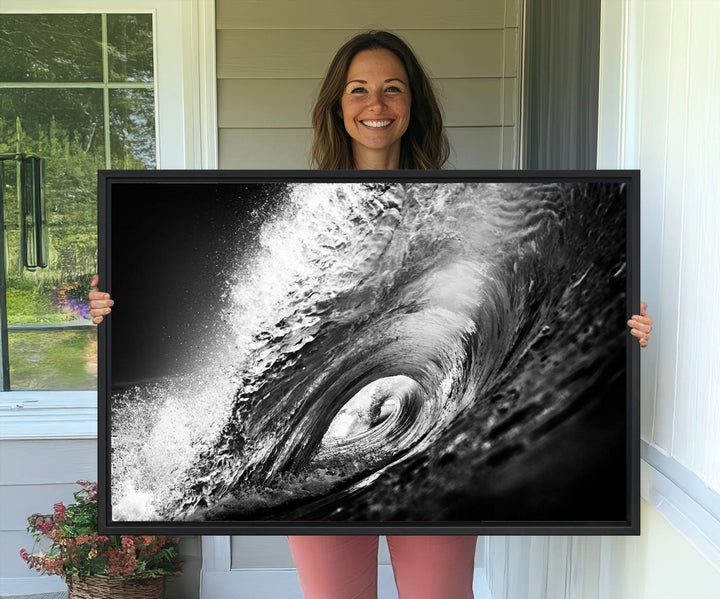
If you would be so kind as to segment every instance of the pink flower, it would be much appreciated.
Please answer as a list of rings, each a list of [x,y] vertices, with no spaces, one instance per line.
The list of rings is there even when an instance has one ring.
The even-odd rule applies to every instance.
[[[54,521],[59,522],[65,519],[66,512],[66,508],[62,502],[54,504]]]
[[[116,575],[130,575],[134,573],[137,565],[137,561],[134,552],[124,549],[118,549],[112,548],[108,550],[108,573]]]
[[[133,538],[128,536],[123,536],[121,539],[122,548],[131,549],[135,548],[135,542]]]
[[[30,561],[29,560],[29,555],[26,549],[22,548],[20,551],[20,555],[22,559],[26,562]]]
[[[53,522],[50,520],[45,520],[38,518],[35,523],[35,528],[43,534],[47,534],[53,527]]]

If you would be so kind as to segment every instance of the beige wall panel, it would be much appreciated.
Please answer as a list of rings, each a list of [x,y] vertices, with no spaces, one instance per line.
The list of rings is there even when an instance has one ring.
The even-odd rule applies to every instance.
[[[443,2],[408,0],[340,0],[315,0],[311,5],[295,0],[272,2],[265,0],[217,0],[217,28],[223,29],[344,29],[350,24],[354,27],[371,29],[444,29],[449,28],[470,29],[501,28],[506,15],[505,0],[447,0]],[[518,0],[509,0],[509,6]]]
[[[227,79],[218,81],[218,122],[220,128],[280,128],[285,127],[300,128],[311,127],[311,111],[321,83],[320,79]]]
[[[501,167],[501,142],[503,127],[479,127],[475,128],[465,127],[448,128],[447,133],[451,146],[451,155],[446,168],[453,169],[496,169]]]
[[[521,0],[506,0],[505,5],[505,27],[519,27],[520,23],[520,6]]]
[[[312,129],[226,129],[220,131],[219,142],[220,169],[302,169],[309,168],[309,151],[312,139]],[[496,169],[501,165],[501,141],[503,133],[503,127],[453,127],[446,129],[451,146],[451,155],[447,168],[465,169],[478,168]]]
[[[506,126],[511,126],[517,124],[518,118],[517,89],[518,81],[516,78],[507,78],[502,81],[504,86],[503,99],[504,103],[502,124]]]
[[[440,79],[435,81],[445,116],[445,125],[449,127],[462,126],[496,126],[502,124],[502,79],[497,78],[479,79],[466,79]]]
[[[504,36],[505,51],[504,64],[504,77],[517,77],[519,72],[518,63],[520,54],[519,49],[519,29],[504,29]]]
[[[517,136],[518,134],[518,127],[508,126],[503,127],[503,148],[502,169],[518,169],[518,144]]]
[[[312,140],[312,129],[225,129],[219,131],[219,168],[224,169],[305,169],[310,168],[310,148]]]
[[[302,128],[311,126],[311,112],[321,81],[317,79],[227,79],[218,81],[218,108],[220,128]],[[506,126],[514,124],[514,80],[490,79],[447,79],[435,80],[440,101],[443,106],[446,126],[495,126],[503,124],[503,109]],[[505,89],[503,98],[503,84]]]
[[[217,44],[217,71],[219,79],[234,78],[319,78],[323,76],[335,51],[356,32],[351,31],[321,30],[219,30]],[[446,78],[499,77],[503,75],[503,54],[497,49],[503,47],[504,30],[398,31],[409,42],[433,77]],[[505,73],[514,77],[516,69],[506,48]],[[508,35],[514,47],[516,32]]]

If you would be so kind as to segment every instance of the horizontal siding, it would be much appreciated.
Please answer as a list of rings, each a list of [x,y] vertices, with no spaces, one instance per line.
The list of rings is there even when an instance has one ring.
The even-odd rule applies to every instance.
[[[322,79],[231,79],[218,81],[219,128],[295,128],[310,127],[311,113]],[[440,102],[444,109],[446,127],[515,125],[516,79],[489,78],[485,79],[440,79],[435,81]]]
[[[310,168],[309,154],[312,140],[312,131],[309,127],[304,129],[219,129],[219,168],[224,169],[305,169]]]
[[[506,0],[505,5],[505,27],[512,28],[519,28],[521,15],[520,8],[521,0]]]
[[[29,577],[34,575],[34,571],[30,570],[27,565],[20,557],[19,552],[21,548],[25,548],[30,552],[33,547],[33,539],[24,531],[2,532],[2,542],[0,542],[0,580],[7,578]]]
[[[515,77],[519,74],[520,40],[518,29],[514,28],[508,28],[503,31],[503,45],[504,49],[503,66],[504,64],[503,75],[506,77]]]
[[[501,168],[506,169],[517,169],[519,165],[518,165],[516,157],[519,140],[519,132],[518,127],[503,127],[503,138],[502,163]]]
[[[446,0],[442,2],[424,3],[419,10],[417,0],[366,0],[362,1],[352,0],[340,4],[335,0],[314,0],[311,5],[298,1],[270,2],[263,0],[226,0],[217,3],[217,28],[222,29],[347,29],[349,23],[364,29],[479,29],[503,27],[506,20],[517,22],[517,2],[501,0]]]
[[[34,484],[73,483],[78,480],[94,480],[97,476],[97,444],[95,440],[21,440],[17,441],[0,441],[0,486]]]
[[[74,439],[64,440],[47,440],[0,441],[0,552],[0,579],[33,576],[19,556],[20,548],[31,549],[34,541],[25,529],[27,525],[26,518],[33,513],[52,513],[54,504],[61,501],[68,503],[73,501],[72,493],[79,489],[76,480],[97,480],[97,444],[95,440]]]
[[[0,504],[2,508],[0,512],[0,532],[15,531],[25,531],[27,524],[27,517],[33,513],[52,514],[54,504],[63,501],[66,505],[73,500],[73,493],[80,488],[74,483],[70,483],[11,485],[13,486],[0,485]]]
[[[446,132],[451,146],[451,154],[446,168],[459,169],[495,169],[502,168],[501,159],[502,153],[501,146],[504,128],[500,127],[463,127],[459,128],[448,128]]]
[[[220,169],[310,169],[309,155],[312,138],[312,128],[292,129],[248,129],[220,129],[219,140]],[[512,168],[512,164],[502,164],[501,157],[505,130],[515,128],[491,127],[452,127],[446,129],[451,148],[451,154],[447,168],[466,169],[485,169]],[[508,133],[510,141],[513,134]]]
[[[519,80],[515,77],[509,77],[504,79],[503,100],[503,116],[502,123],[504,126],[517,125],[518,121],[518,113],[517,109],[518,103],[518,90]]]
[[[510,125],[514,124],[514,115],[506,113],[503,101],[503,96],[506,91],[514,95],[514,80],[504,80],[499,77],[489,79],[438,79],[434,80],[445,116],[444,123],[446,127],[469,126],[489,126]],[[509,87],[506,81],[512,81]]]
[[[288,128],[311,127],[311,112],[322,79],[317,79],[235,79],[218,81],[218,125],[221,129],[230,128]]]
[[[217,41],[217,75],[219,79],[234,78],[322,78],[336,50],[358,31],[322,30],[219,30]],[[398,31],[414,49],[431,75],[436,78],[462,78],[516,76],[517,72],[517,29],[485,30],[434,31],[430,30]],[[504,52],[499,52],[497,48],[504,48]]]

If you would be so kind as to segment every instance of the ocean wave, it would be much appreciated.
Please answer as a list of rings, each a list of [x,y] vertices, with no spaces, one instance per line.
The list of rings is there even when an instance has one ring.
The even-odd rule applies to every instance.
[[[564,421],[620,380],[625,328],[615,315],[625,313],[625,191],[617,185],[508,183],[496,184],[312,184],[289,184],[278,197],[279,208],[263,222],[257,243],[237,264],[233,287],[225,290],[232,302],[232,345],[218,353],[226,358],[185,377],[113,393],[113,517],[118,520],[425,520],[443,516],[463,519],[447,506],[452,497],[474,498],[491,470],[532,449]]]

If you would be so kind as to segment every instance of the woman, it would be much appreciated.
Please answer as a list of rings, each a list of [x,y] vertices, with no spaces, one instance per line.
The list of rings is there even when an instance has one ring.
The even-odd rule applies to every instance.
[[[410,49],[401,39],[387,32],[369,32],[354,37],[337,52],[323,82],[313,114],[314,137],[312,155],[315,165],[322,169],[440,169],[446,161],[450,151],[442,127],[442,117],[430,81]],[[418,599],[471,599],[476,536],[389,536],[388,543],[400,597]],[[376,596],[378,536],[296,536],[288,538],[305,596],[309,599],[372,598]],[[652,321],[643,302],[640,315],[634,315],[628,323],[643,348],[647,343]],[[110,311],[113,301],[108,294],[94,290],[90,293],[92,321],[99,324]],[[98,284],[97,275],[93,280],[93,288]]]

